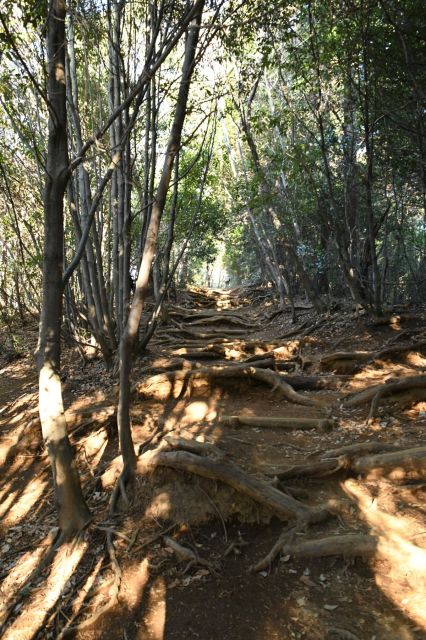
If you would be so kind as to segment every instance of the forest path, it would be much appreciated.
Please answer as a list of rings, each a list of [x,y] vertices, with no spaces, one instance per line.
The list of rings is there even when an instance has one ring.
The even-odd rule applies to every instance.
[[[82,369],[73,353],[64,353],[65,395],[68,419],[87,498],[97,522],[120,532],[113,542],[121,573],[117,605],[72,636],[81,639],[181,640],[185,638],[252,640],[295,638],[419,639],[425,637],[426,622],[424,615],[426,536],[424,467],[419,467],[397,477],[330,471],[341,458],[333,450],[355,445],[381,452],[420,447],[426,422],[426,406],[422,400],[395,406],[384,403],[378,418],[367,423],[369,404],[346,408],[341,401],[348,393],[365,389],[393,377],[420,376],[426,367],[421,318],[407,319],[404,325],[375,325],[347,311],[319,319],[301,302],[299,322],[293,327],[286,312],[277,314],[262,291],[215,292],[193,289],[171,308],[168,322],[159,328],[147,354],[135,362],[132,413],[133,433],[143,459],[166,441],[171,452],[164,455],[192,455],[203,473],[162,466],[138,476],[132,508],[111,521],[107,507],[120,465],[114,426],[116,382],[97,360]],[[19,450],[2,465],[2,593],[7,599],[15,590],[55,520],[47,459],[39,447],[34,410],[36,383],[31,360],[13,363],[2,370],[3,393],[14,393],[19,403],[3,405],[0,428],[19,424]],[[102,548],[102,531],[93,531],[93,543],[76,570],[72,589],[68,588],[39,637],[56,639],[58,626],[81,609],[81,586],[90,575],[99,588],[90,597],[88,609],[77,621],[100,610],[112,597],[112,569],[108,560],[97,566],[97,555]],[[278,489],[277,493],[308,508],[328,508],[332,516],[317,524],[299,526],[286,538],[289,550],[259,571],[248,571],[270,552],[285,527],[275,511],[282,506],[275,493],[248,495],[244,483],[252,479]],[[298,552],[305,542],[332,537],[336,555],[312,558],[313,547]],[[298,397],[289,400],[273,378],[258,379],[250,373],[254,368],[293,383]],[[19,636],[23,640],[31,621],[31,602],[22,607]],[[239,491],[229,485],[229,473],[237,467],[243,475]],[[365,356],[406,344],[407,348],[376,359]],[[43,582],[33,594],[32,606],[43,603]],[[203,476],[204,461],[220,475],[216,480]],[[362,553],[355,545],[367,539],[375,544]],[[316,464],[329,466],[310,476],[306,468]],[[297,465],[306,465],[304,470],[291,477]],[[24,441],[29,432],[36,441]]]

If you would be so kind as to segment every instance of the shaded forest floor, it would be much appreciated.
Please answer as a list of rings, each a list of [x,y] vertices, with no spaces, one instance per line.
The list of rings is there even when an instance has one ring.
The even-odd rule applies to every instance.
[[[116,380],[96,358],[84,365],[76,352],[65,347],[63,359],[64,394],[68,423],[93,521],[81,544],[62,550],[31,586],[25,583],[53,538],[56,519],[47,457],[42,447],[37,412],[37,384],[33,355],[37,328],[29,326],[18,334],[25,357],[1,365],[0,412],[0,622],[9,617],[1,635],[8,639],[52,638],[152,640],[253,640],[294,638],[360,640],[414,640],[426,638],[426,464],[398,459],[390,470],[387,460],[356,466],[365,454],[421,448],[426,424],[426,392],[421,377],[426,371],[425,315],[422,309],[404,311],[385,324],[376,324],[346,308],[320,319],[303,303],[296,326],[259,291],[214,292],[194,289],[182,296],[135,367],[132,412],[134,440],[148,469],[139,468],[131,508],[120,503],[117,515],[109,514],[109,503],[120,469],[115,423]],[[316,523],[298,522],[287,533],[277,557],[252,570],[273,548],[287,524],[280,510],[227,482],[161,464],[150,467],[149,451],[160,449],[166,443],[165,451],[185,451],[228,471],[237,465],[244,477],[262,481],[277,492],[301,504],[326,509],[329,516]],[[384,396],[367,421],[372,398],[352,404],[345,399],[384,382],[415,376],[419,387]],[[290,382],[300,397],[290,403],[275,381],[256,379],[249,370],[269,371]],[[273,426],[240,423],[237,418],[290,418]],[[303,543],[333,537],[324,556]],[[346,445],[368,444],[364,453],[353,458]],[[318,420],[314,428],[302,429],[301,419]],[[218,372],[236,364],[241,367],[225,377]]]

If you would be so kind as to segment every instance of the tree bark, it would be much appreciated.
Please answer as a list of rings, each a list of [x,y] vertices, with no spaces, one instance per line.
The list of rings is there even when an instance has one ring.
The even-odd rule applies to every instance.
[[[66,537],[78,531],[88,523],[90,514],[83,497],[78,474],[74,461],[74,453],[68,437],[62,398],[60,374],[60,338],[62,311],[63,242],[64,238],[63,219],[64,194],[69,177],[67,139],[65,69],[65,28],[66,6],[64,0],[50,0],[47,29],[49,123],[48,146],[44,200],[44,247],[43,270],[43,294],[39,338],[38,357],[39,379],[39,410],[43,436],[47,448],[52,469],[55,494],[59,516],[60,529]]]
[[[132,353],[138,330],[143,308],[157,242],[159,227],[165,204],[175,158],[179,149],[183,124],[185,119],[190,83],[194,66],[195,55],[199,37],[199,31],[204,4],[204,0],[198,0],[195,4],[196,12],[188,30],[180,85],[173,124],[165,155],[165,159],[160,180],[152,210],[133,300],[129,315],[119,348],[120,366],[119,399],[117,417],[121,452],[124,464],[124,468],[128,471],[134,471],[136,464],[136,457],[131,433],[130,414],[130,380],[132,365]]]

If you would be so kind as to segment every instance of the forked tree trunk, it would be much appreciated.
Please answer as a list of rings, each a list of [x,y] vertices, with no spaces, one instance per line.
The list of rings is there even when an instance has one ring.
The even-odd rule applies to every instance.
[[[63,405],[60,375],[60,337],[62,309],[63,242],[64,238],[63,221],[64,194],[69,177],[68,161],[66,117],[65,52],[65,23],[66,9],[65,0],[50,0],[47,30],[49,125],[46,182],[44,196],[44,247],[43,270],[43,293],[39,337],[38,359],[39,377],[39,409],[43,438],[47,448],[52,469],[61,533],[68,536],[80,530],[90,520],[90,514],[83,497],[79,477],[74,461],[73,449],[69,441]]]
[[[117,418],[121,451],[125,470],[132,471],[136,468],[136,457],[131,433],[130,414],[130,379],[132,364],[132,351],[137,335],[154,256],[156,250],[159,227],[165,204],[175,158],[179,149],[183,124],[185,119],[190,83],[194,67],[194,62],[199,36],[199,30],[204,3],[204,0],[198,0],[195,4],[196,12],[188,30],[181,80],[172,128],[165,155],[164,163],[151,215],[133,300],[129,315],[119,348],[120,364],[119,399]]]

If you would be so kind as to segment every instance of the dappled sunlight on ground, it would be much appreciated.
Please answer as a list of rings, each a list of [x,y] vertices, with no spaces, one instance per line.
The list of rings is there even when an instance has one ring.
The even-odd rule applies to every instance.
[[[149,562],[146,556],[141,561],[135,562],[125,568],[125,572],[126,578],[123,582],[121,593],[121,599],[125,607],[126,607],[130,610],[135,609],[141,602],[144,591],[149,579]]]
[[[7,605],[12,601],[20,587],[24,584],[28,577],[37,566],[47,547],[51,540],[49,535],[44,541],[40,541],[38,547],[24,553],[19,558],[19,562],[10,568],[8,573],[1,584],[1,591],[2,597],[1,608],[6,609]],[[16,527],[11,533],[17,534]],[[3,616],[0,608],[0,618]]]
[[[223,482],[167,467],[138,473],[132,506],[111,517],[108,511],[109,498],[122,467],[116,432],[117,381],[95,361],[82,370],[76,359],[70,370],[77,374],[78,385],[68,371],[65,400],[67,420],[85,492],[94,520],[84,535],[84,545],[57,557],[21,602],[4,637],[8,640],[35,640],[35,631],[49,627],[53,640],[61,627],[88,622],[75,640],[165,640],[234,638],[238,640],[326,640],[351,632],[360,640],[418,640],[426,629],[424,609],[426,565],[426,549],[424,493],[380,479],[298,478],[278,486],[306,504],[330,507],[341,516],[297,532],[301,540],[368,529],[378,536],[377,556],[371,563],[358,560],[350,567],[343,558],[298,559],[287,554],[262,573],[249,573],[249,568],[271,550],[286,523],[274,518],[271,511]],[[182,366],[183,371],[197,365],[197,351],[189,344],[174,351],[180,356],[190,353],[191,363],[172,358],[171,349],[160,339],[135,366],[131,416],[136,453],[156,448],[168,436],[217,447],[223,457],[217,459],[276,487],[278,472],[314,459],[318,452],[370,440],[413,447],[421,443],[426,420],[426,403],[421,401],[402,407],[384,401],[376,420],[367,425],[368,404],[351,410],[340,403],[345,394],[408,375],[418,375],[425,357],[413,352],[393,360],[361,364],[360,370],[342,380],[343,388],[300,393],[318,399],[318,406],[307,407],[285,401],[274,389],[246,380],[203,380],[182,389],[182,383],[157,378],[152,395],[137,392],[156,367]],[[8,461],[0,486],[0,513],[6,543],[0,543],[1,597],[10,603],[48,548],[46,535],[56,522],[48,459],[41,447],[34,383],[28,375],[32,362],[7,369],[11,375],[8,405],[0,409],[1,444],[6,458],[12,445],[20,444]],[[335,341],[367,350],[378,348],[397,328],[365,330],[353,320],[336,332],[332,323],[328,332],[281,341],[276,335],[294,328],[286,316],[280,329],[275,319],[252,339],[233,338],[217,345],[217,352],[200,362],[201,367],[219,366],[272,352],[276,363],[293,363],[286,371],[300,375],[333,375],[313,368]],[[332,431],[270,428],[229,423],[223,417],[230,416],[336,419]],[[191,566],[166,546],[165,533],[212,565]],[[118,600],[115,591],[117,577],[104,534],[109,533],[121,571]],[[236,308],[232,296],[209,300],[210,308]],[[259,320],[245,307],[249,324]],[[25,393],[18,387],[20,374],[25,378]]]
[[[185,409],[184,421],[185,417],[188,423],[196,422],[204,419],[209,420],[214,419],[217,415],[215,411],[209,411],[209,407],[205,401],[195,401],[188,403]]]
[[[8,526],[12,526],[25,518],[35,505],[40,503],[40,499],[45,495],[46,490],[49,486],[46,481],[35,478],[23,488],[19,490],[11,491],[6,488],[7,497],[0,496],[1,505],[0,508],[0,516],[3,520],[3,524],[8,524]]]
[[[103,429],[83,440],[84,454],[87,463],[87,458],[90,458],[90,465],[88,465],[90,469],[97,467],[101,461],[105,453],[109,441],[108,436]]]
[[[157,520],[162,519],[167,520],[169,519],[173,509],[173,503],[171,499],[168,491],[161,491],[161,490],[155,494],[149,505],[145,511],[145,517],[152,518]]]
[[[346,384],[345,389],[351,392],[362,390],[373,384],[377,385],[385,383],[394,378],[397,379],[409,376],[418,375],[419,371],[414,368],[401,363],[395,363],[383,362],[376,365],[364,365],[360,371],[354,373],[350,381]]]
[[[158,576],[150,586],[145,619],[145,626],[148,631],[150,640],[163,640],[166,620],[166,584],[164,579],[162,576]]]
[[[407,616],[426,631],[426,543],[426,534],[422,520],[416,515],[397,513],[400,509],[395,497],[393,486],[385,482],[374,482],[374,493],[362,482],[349,479],[342,483],[343,490],[356,502],[361,516],[378,537],[377,557],[385,563],[376,563],[375,572],[376,583],[390,600]]]
[[[84,608],[86,599],[90,596],[90,597],[94,598],[97,586],[99,588],[102,583],[100,582],[101,574],[101,569],[104,559],[101,555],[94,563],[92,568],[82,584],[80,591],[73,601],[71,610],[68,615],[70,625],[80,612],[81,613]]]
[[[3,634],[3,640],[30,640],[36,632],[43,628],[49,620],[49,612],[54,608],[61,596],[67,582],[73,575],[79,563],[87,550],[87,543],[72,544],[60,546],[56,553],[48,575],[44,582],[42,591],[38,590],[26,602],[25,609],[21,612]]]
[[[420,354],[415,352],[409,352],[406,357],[406,362],[413,367],[424,368],[426,368],[426,358]]]

